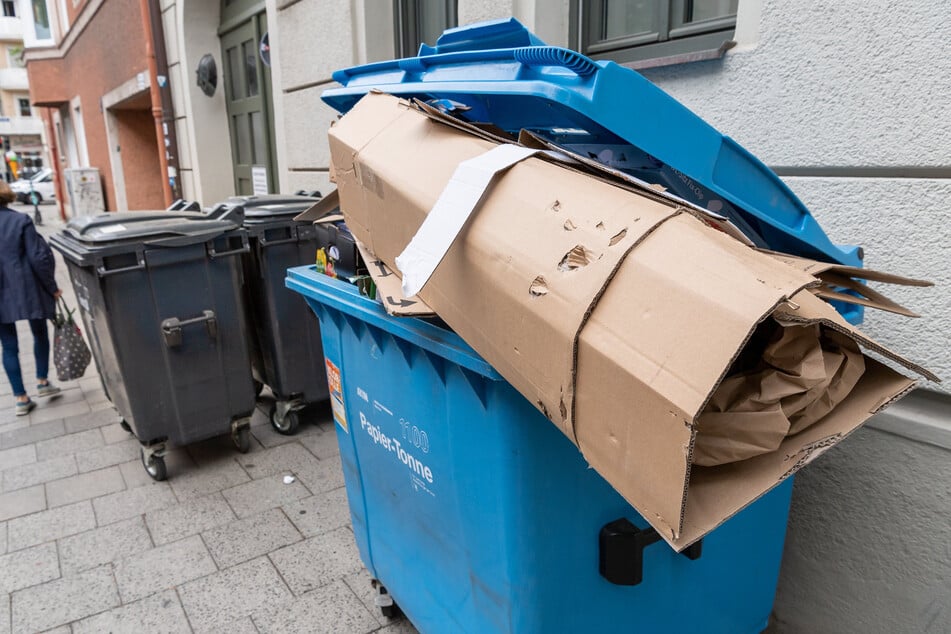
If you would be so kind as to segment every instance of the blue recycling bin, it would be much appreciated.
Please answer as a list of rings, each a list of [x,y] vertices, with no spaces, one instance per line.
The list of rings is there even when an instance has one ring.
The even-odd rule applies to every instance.
[[[700,548],[680,555],[660,541],[644,519],[586,461],[565,436],[454,333],[423,319],[389,317],[379,303],[360,295],[358,288],[325,276],[310,266],[289,269],[286,285],[303,296],[318,316],[354,534],[363,563],[422,633],[690,632],[740,634],[761,632],[767,625],[778,577],[792,487],[791,477],[703,539]],[[642,537],[613,543],[611,529],[621,521]]]

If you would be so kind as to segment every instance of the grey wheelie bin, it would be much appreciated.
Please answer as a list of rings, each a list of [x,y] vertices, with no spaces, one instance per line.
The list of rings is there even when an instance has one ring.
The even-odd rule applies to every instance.
[[[123,419],[123,426],[142,443],[142,463],[152,479],[164,480],[166,443],[187,444],[230,432],[238,451],[248,451],[250,420],[255,404],[245,320],[241,256],[249,250],[247,234],[241,227],[243,208],[233,205],[221,205],[208,212],[142,212],[114,213],[72,219],[64,231],[51,237],[52,246],[63,254],[106,393]]]
[[[318,321],[301,297],[284,286],[287,268],[314,263],[317,246],[317,229],[309,222],[297,222],[293,218],[319,201],[319,191],[313,196],[289,195],[238,196],[227,200],[226,204],[243,206],[245,213],[243,225],[248,234],[250,247],[247,256],[243,257],[249,322],[254,335],[251,339],[252,367],[257,390],[265,383],[276,397],[269,411],[269,419],[275,431],[288,435],[296,432],[305,406],[328,401],[329,395],[321,348],[321,339]]]

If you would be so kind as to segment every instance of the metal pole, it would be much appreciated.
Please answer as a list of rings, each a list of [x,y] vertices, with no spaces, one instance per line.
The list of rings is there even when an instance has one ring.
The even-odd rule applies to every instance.
[[[155,126],[164,201],[164,206],[169,207],[173,201],[171,188],[169,180],[169,174],[165,143],[165,133],[163,123],[163,113],[160,90],[157,77],[157,66],[154,48],[153,33],[150,6],[150,0],[140,0],[140,10],[144,32],[150,87],[151,108]]]

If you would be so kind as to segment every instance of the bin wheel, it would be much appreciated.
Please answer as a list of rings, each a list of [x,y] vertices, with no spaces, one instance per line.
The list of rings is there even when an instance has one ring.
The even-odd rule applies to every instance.
[[[123,418],[119,418],[119,424],[122,429],[129,433],[133,433],[131,427],[127,421]]]
[[[373,584],[377,589],[378,594],[375,600],[376,605],[380,608],[381,614],[388,619],[400,619],[403,615],[402,611],[384,586],[374,579]]]
[[[390,619],[398,619],[402,617],[403,613],[399,607],[395,602],[391,605],[387,606],[382,606],[380,609],[383,616]]]
[[[254,391],[256,396],[260,396],[262,392],[264,387],[264,383],[256,379],[252,379]]]
[[[274,430],[283,435],[293,435],[296,433],[300,423],[300,415],[298,411],[294,410],[290,410],[286,412],[282,420],[278,415],[277,403],[273,403],[269,410],[269,419]]]
[[[247,453],[250,449],[250,428],[246,426],[234,429],[231,434],[232,440],[235,446],[240,453]]]
[[[146,471],[151,478],[157,481],[163,481],[167,479],[167,471],[165,462],[163,457],[152,454],[147,457],[144,448],[141,451],[141,460]]]

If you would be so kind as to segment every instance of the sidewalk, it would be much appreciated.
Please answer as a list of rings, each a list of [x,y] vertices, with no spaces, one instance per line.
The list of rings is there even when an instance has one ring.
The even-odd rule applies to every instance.
[[[154,483],[141,466],[138,442],[120,427],[92,364],[83,379],[63,384],[61,397],[42,402],[28,416],[16,417],[11,389],[4,375],[0,381],[0,634],[28,632],[307,632],[411,634],[417,632],[407,621],[386,619],[374,605],[369,575],[360,563],[351,529],[333,423],[327,414],[318,424],[305,424],[293,438],[275,433],[266,419],[267,390],[252,420],[252,448],[248,454],[237,454],[228,435],[168,452],[169,481]],[[31,337],[25,321],[20,323],[21,360],[28,390],[35,384]],[[66,268],[57,254],[57,279],[71,307],[76,305]],[[45,236],[61,229],[54,206],[42,206]],[[294,482],[285,485],[284,475],[294,475]]]

